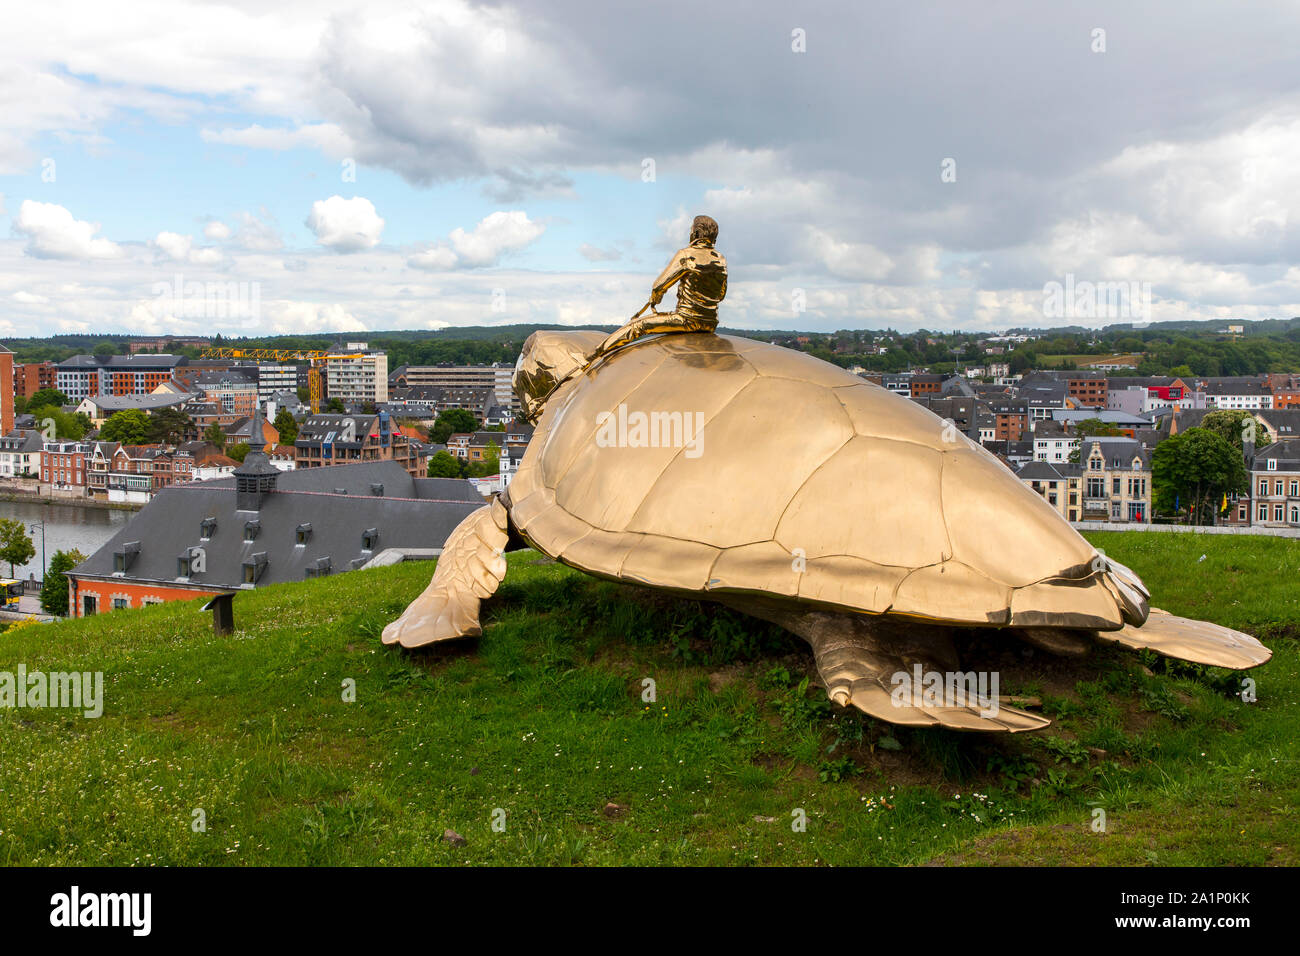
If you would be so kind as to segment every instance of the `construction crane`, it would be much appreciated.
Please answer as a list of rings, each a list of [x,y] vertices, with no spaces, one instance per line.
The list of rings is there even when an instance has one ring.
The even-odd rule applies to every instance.
[[[360,353],[344,354],[322,351],[216,347],[207,349],[201,353],[201,358],[219,358],[279,362],[307,361],[311,364],[308,373],[309,403],[312,414],[318,414],[321,409],[323,388],[322,383],[322,371],[329,360],[354,359],[362,357]]]

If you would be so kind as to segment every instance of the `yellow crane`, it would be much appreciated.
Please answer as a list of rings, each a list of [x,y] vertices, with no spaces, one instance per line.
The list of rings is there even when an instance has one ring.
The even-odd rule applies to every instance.
[[[278,362],[306,361],[310,363],[308,378],[310,410],[315,415],[321,410],[322,388],[321,374],[326,363],[331,360],[353,359],[361,357],[361,353],[343,354],[323,351],[217,347],[207,349],[201,353],[201,358],[218,358]]]

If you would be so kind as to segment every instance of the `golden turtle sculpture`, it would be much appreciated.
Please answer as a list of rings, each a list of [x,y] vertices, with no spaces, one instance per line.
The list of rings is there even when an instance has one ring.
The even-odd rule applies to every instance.
[[[1148,608],[1148,592],[1137,576],[1090,545],[1044,500],[990,453],[927,410],[853,374],[797,351],[735,336],[685,332],[646,337],[592,359],[604,337],[597,332],[541,332],[527,339],[513,382],[536,432],[507,491],[464,520],[447,540],[430,585],[383,633],[384,643],[413,647],[480,634],[479,603],[492,595],[506,573],[505,551],[515,540],[592,575],[716,601],[777,624],[807,640],[830,699],[895,724],[1010,732],[1042,728],[1048,719],[995,701],[898,693],[910,676],[961,674],[955,639],[975,628],[995,628],[1057,653],[1082,654],[1095,642],[1112,642],[1208,665],[1244,670],[1267,661],[1271,653],[1250,635]]]

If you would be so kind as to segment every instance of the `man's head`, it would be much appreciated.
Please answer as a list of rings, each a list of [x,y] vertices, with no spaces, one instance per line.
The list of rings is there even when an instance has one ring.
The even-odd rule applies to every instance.
[[[718,233],[718,223],[710,217],[705,215],[699,215],[694,218],[690,235],[690,242],[694,243],[699,240],[703,240],[712,245],[716,240]]]

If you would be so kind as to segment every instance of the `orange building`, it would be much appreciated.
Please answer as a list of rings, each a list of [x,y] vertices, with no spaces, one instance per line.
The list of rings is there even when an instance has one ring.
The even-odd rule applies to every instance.
[[[0,436],[10,434],[14,428],[14,403],[15,401],[13,352],[0,344]]]

